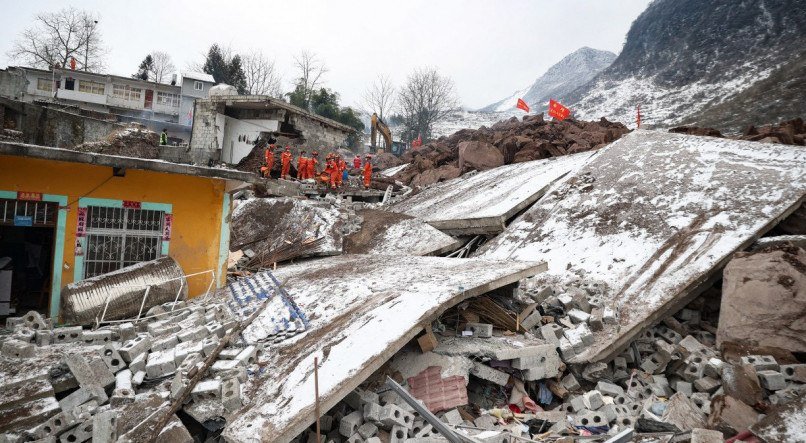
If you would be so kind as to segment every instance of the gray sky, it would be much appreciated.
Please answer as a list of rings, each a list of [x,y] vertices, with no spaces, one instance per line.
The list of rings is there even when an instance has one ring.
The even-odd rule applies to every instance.
[[[274,59],[283,76],[284,88],[289,90],[294,77],[293,56],[304,49],[314,52],[329,66],[324,85],[340,93],[343,105],[357,105],[366,86],[380,73],[388,74],[396,84],[402,83],[411,70],[420,66],[434,66],[453,79],[463,104],[474,109],[497,101],[526,86],[564,56],[583,46],[619,52],[631,22],[648,6],[649,0],[464,0],[398,0],[350,1],[340,0],[173,1],[45,0],[0,0],[0,68],[13,63],[6,54],[21,31],[30,25],[36,12],[57,10],[70,4],[100,14],[99,24],[108,53],[106,62],[110,74],[127,75],[134,73],[142,58],[153,49],[170,53],[177,68],[184,69],[188,62],[200,61],[212,42],[230,46],[237,52],[259,49]]]

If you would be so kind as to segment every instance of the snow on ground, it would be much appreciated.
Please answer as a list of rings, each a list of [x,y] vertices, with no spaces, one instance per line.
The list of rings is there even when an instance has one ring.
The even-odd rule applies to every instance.
[[[244,388],[246,408],[225,429],[227,440],[246,442],[289,440],[313,421],[314,389],[313,365],[315,357],[319,359],[319,389],[323,410],[327,410],[379,367],[418,332],[424,319],[464,299],[535,274],[544,268],[534,263],[424,257],[369,255],[347,255],[302,263],[278,269],[275,273],[299,308],[309,316],[308,330],[279,343],[266,343],[264,355],[268,360],[259,362],[266,371],[249,378]]]
[[[440,228],[448,229],[454,226],[454,221],[471,221],[475,225],[498,226],[498,231],[503,229],[505,220],[539,197],[552,182],[580,166],[594,153],[587,152],[577,154],[508,165],[473,174],[467,174],[455,179],[436,184],[409,198],[391,206],[390,210],[419,218]],[[488,218],[496,218],[488,222],[481,221]]]
[[[393,176],[404,169],[410,164],[408,163],[404,163],[404,164],[383,170],[380,173],[382,176],[391,177]]]
[[[600,151],[582,167],[559,182],[532,207],[519,217],[500,235],[482,247],[475,255],[482,258],[540,261],[548,262],[549,272],[539,277],[546,282],[561,282],[579,278],[604,284],[604,302],[620,311],[619,334],[628,336],[651,316],[662,315],[688,286],[703,278],[736,250],[747,244],[770,223],[803,200],[806,193],[806,150],[790,146],[673,134],[642,130],[631,133]],[[612,328],[597,334],[597,343],[573,361],[582,361],[608,349],[619,336]]]

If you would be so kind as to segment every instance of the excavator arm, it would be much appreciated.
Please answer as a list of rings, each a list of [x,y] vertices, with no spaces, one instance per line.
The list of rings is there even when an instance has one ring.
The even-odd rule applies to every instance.
[[[385,143],[385,149],[392,150],[392,138],[391,131],[387,125],[374,113],[373,114],[371,120],[371,148],[373,152],[377,152],[377,135],[379,132]]]

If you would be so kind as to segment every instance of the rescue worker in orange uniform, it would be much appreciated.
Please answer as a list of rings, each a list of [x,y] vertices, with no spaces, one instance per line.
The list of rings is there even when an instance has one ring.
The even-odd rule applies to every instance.
[[[307,176],[307,164],[308,160],[306,156],[305,158],[306,151],[302,149],[298,158],[297,169],[297,180],[304,180]]]
[[[289,175],[292,158],[292,154],[289,146],[286,146],[284,151],[281,156],[281,172],[280,179],[287,179],[288,175]]]
[[[343,182],[343,174],[346,169],[346,163],[341,156],[342,155],[337,155],[336,158],[337,174],[336,183],[338,187],[341,187]]]
[[[274,158],[274,145],[269,145],[264,154],[265,160],[265,166],[261,167],[261,171],[263,176],[267,178],[270,177],[271,172],[273,168],[275,159]]]
[[[308,178],[315,178],[316,174],[316,167],[318,163],[318,151],[313,151],[308,159],[307,165],[306,176]]]
[[[327,166],[325,171],[329,174],[329,184],[331,189],[336,189],[337,185],[336,184],[336,178],[338,174],[338,168],[334,157],[332,156],[327,159]]]
[[[356,169],[360,169],[361,167],[361,159],[359,155],[357,153],[353,160],[353,167]]]
[[[370,185],[371,181],[372,174],[371,155],[367,153],[365,160],[363,170],[363,177],[364,187],[368,189]]]

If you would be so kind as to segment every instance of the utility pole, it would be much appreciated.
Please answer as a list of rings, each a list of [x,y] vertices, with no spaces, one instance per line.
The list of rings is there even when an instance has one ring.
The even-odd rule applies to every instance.
[[[90,36],[89,30],[90,26],[88,22],[85,25],[86,36],[85,39],[86,40],[84,66],[84,71],[86,72],[87,70],[89,46]],[[99,20],[93,20],[93,27],[92,25],[93,31],[96,24],[97,26],[98,21]]]

